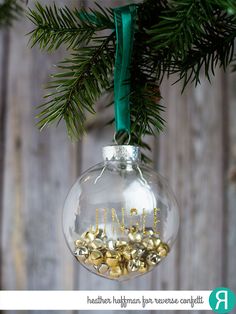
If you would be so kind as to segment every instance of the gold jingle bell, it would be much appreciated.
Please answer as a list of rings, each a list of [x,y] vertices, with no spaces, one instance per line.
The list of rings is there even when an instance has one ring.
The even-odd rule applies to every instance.
[[[152,252],[150,253],[149,253],[146,259],[148,265],[153,266],[157,265],[161,260],[161,258],[156,252]]]
[[[100,239],[95,239],[91,242],[90,242],[89,246],[93,249],[96,250],[100,250],[104,248],[104,242]]]
[[[144,262],[142,262],[140,263],[139,272],[144,273],[148,271],[148,265]]]
[[[85,261],[88,256],[89,256],[89,252],[87,248],[85,247],[81,247],[77,249],[76,249],[74,253],[74,254],[79,261]]]
[[[142,234],[139,232],[130,232],[128,235],[129,238],[131,242],[135,242],[138,243],[142,241]]]
[[[121,266],[114,266],[116,267],[112,267],[110,270],[109,275],[112,277],[117,278],[121,276],[122,275],[122,271],[120,267]]]
[[[107,264],[103,263],[99,265],[98,265],[96,269],[97,269],[97,270],[100,274],[104,274],[109,270],[109,266]]]
[[[157,251],[159,255],[159,256],[164,257],[166,257],[169,251],[169,248],[167,244],[166,243],[162,243],[158,246]]]
[[[121,258],[120,254],[118,252],[112,251],[107,251],[106,254],[106,261],[107,265],[111,266],[109,267],[114,267],[118,265]]]
[[[100,251],[96,250],[93,251],[92,250],[89,256],[89,259],[91,263],[92,264],[97,266],[98,265],[102,263],[103,261],[103,255]]]
[[[146,249],[147,247],[147,250],[153,250],[155,243],[154,245],[154,240],[152,238],[146,237],[148,238],[144,238],[142,242],[143,245]]]
[[[134,272],[138,271],[141,265],[141,261],[138,259],[133,259],[129,261],[127,267],[127,268],[129,272]]]

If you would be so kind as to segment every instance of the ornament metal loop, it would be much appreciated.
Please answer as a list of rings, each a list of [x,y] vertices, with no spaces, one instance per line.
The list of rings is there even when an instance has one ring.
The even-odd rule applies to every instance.
[[[124,145],[129,145],[131,138],[131,134],[127,131],[125,131],[123,132],[128,134],[128,137],[127,142],[124,143]],[[113,138],[116,145],[120,145],[117,140],[117,136],[119,132],[115,132]]]

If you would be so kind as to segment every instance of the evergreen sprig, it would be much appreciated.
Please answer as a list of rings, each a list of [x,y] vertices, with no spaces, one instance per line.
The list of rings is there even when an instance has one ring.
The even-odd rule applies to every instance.
[[[236,35],[236,5],[235,0],[144,0],[138,7],[138,16],[131,67],[131,76],[130,80],[131,90],[130,100],[131,104],[131,143],[138,144],[146,149],[151,149],[143,140],[144,135],[154,135],[163,130],[165,123],[162,114],[164,107],[159,104],[161,96],[159,87],[165,75],[177,74],[183,83],[183,90],[191,82],[199,83],[202,68],[209,80],[214,71],[216,66],[222,66],[225,70],[234,60],[234,42]],[[55,73],[53,81],[49,84],[50,92],[45,98],[50,98],[41,107],[39,126],[41,128],[54,122],[58,122],[64,119],[70,136],[77,138],[83,133],[87,112],[94,113],[94,102],[105,92],[109,91],[112,87],[116,45],[114,29],[113,11],[109,8],[105,9],[98,6],[96,10],[85,11],[76,9],[72,10],[67,7],[45,6],[36,3],[35,8],[30,10],[28,15],[35,27],[31,33],[31,41],[32,45],[38,44],[43,50],[54,50],[63,44],[73,55],[58,66],[60,73]],[[108,29],[107,35],[99,33]]]
[[[22,15],[23,9],[23,8],[21,4],[20,4],[18,0],[4,0],[3,3],[0,4],[0,28],[4,26],[8,26],[12,24],[12,21],[18,18],[21,13]]]
[[[236,12],[232,14],[235,7],[235,2],[228,0],[198,0],[194,1],[190,0],[172,0],[170,4],[160,17],[160,22],[153,26],[148,32],[151,38],[149,43],[152,49],[157,52],[161,51],[165,52],[163,62],[166,66],[165,70],[169,75],[175,73],[179,73],[179,78],[183,83],[183,90],[189,82],[195,81],[196,84],[200,82],[200,72],[203,67],[206,76],[210,80],[210,74],[214,74],[214,70],[217,65],[221,66],[225,69],[233,61],[234,44],[234,40],[236,36]],[[229,9],[231,13],[228,13]]]
[[[93,46],[83,47],[79,49],[69,58],[60,63],[57,68],[63,71],[53,75],[53,79],[47,88],[54,90],[45,96],[49,100],[41,106],[42,111],[37,116],[40,120],[38,124],[39,128],[42,129],[49,124],[55,122],[59,122],[63,119],[65,120],[69,136],[72,138],[78,138],[84,133],[84,123],[86,119],[86,111],[90,113],[95,113],[94,106],[96,101],[100,96],[102,92],[110,87],[110,78],[112,74],[114,61],[114,52],[112,43],[114,39],[114,32],[107,37],[101,37],[95,41]]]
[[[39,2],[36,2],[35,9],[29,9],[28,17],[36,27],[29,33],[31,36],[30,40],[33,46],[37,43],[41,49],[50,51],[58,49],[63,44],[68,48],[77,49],[81,44],[85,45],[89,43],[89,42],[96,33],[105,29],[114,29],[114,24],[112,18],[112,12],[108,9],[104,9],[97,4],[98,10],[91,10],[88,12],[83,9],[78,10],[77,8],[71,10],[66,6],[58,9],[56,5],[43,7]]]

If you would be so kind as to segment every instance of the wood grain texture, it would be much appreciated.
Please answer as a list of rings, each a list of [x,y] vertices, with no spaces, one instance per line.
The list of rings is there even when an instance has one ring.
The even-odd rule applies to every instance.
[[[31,25],[22,19],[7,33],[0,32],[0,113],[1,118],[0,135],[1,154],[0,165],[0,201],[1,253],[1,289],[68,289],[91,290],[199,289],[204,290],[224,285],[236,290],[235,254],[236,234],[236,129],[235,125],[236,113],[236,94],[235,89],[236,75],[224,75],[218,69],[211,85],[202,76],[202,84],[195,88],[190,86],[182,96],[179,86],[165,80],[161,89],[164,104],[167,108],[166,113],[167,127],[164,133],[155,139],[148,139],[153,147],[154,168],[167,178],[175,193],[181,210],[181,228],[174,248],[167,259],[152,273],[125,283],[118,283],[100,278],[86,271],[74,261],[64,242],[61,230],[61,209],[65,197],[76,177],[91,166],[102,160],[102,146],[112,143],[113,133],[112,127],[91,129],[79,144],[71,144],[67,138],[64,126],[49,129],[40,133],[35,126],[35,106],[42,102],[43,88],[54,63],[65,55],[64,50],[52,55],[40,52],[37,47],[32,50],[27,46],[27,38],[23,35],[31,29]],[[103,113],[102,101],[97,105],[99,121],[107,118],[113,112]],[[103,0],[103,5],[121,5],[124,1]],[[90,6],[92,1],[80,1],[79,5]],[[69,3],[65,0],[56,2],[60,4]],[[79,3],[70,1],[74,5]]]
[[[4,186],[3,193],[2,232],[2,261],[1,266],[2,276],[1,285],[3,289],[30,289],[34,290],[41,289],[74,289],[73,262],[66,246],[61,230],[61,210],[68,188],[76,178],[76,147],[69,142],[63,126],[40,133],[35,126],[36,106],[42,102],[43,86],[48,80],[49,73],[53,70],[52,66],[57,60],[65,55],[64,51],[59,52],[52,56],[41,52],[36,49],[31,50],[27,45],[28,38],[24,35],[33,27],[24,18],[16,22],[10,33],[9,62],[7,86],[7,107],[6,130],[5,169],[3,178]]]
[[[3,202],[3,189],[4,187],[3,176],[5,165],[4,166],[5,158],[6,136],[6,130],[7,108],[7,93],[8,73],[9,59],[8,57],[10,40],[9,39],[9,30],[5,28],[0,34],[0,44],[1,42],[0,49],[0,204],[4,203]],[[0,207],[0,230],[2,230],[3,220],[2,222],[3,214],[3,210],[1,205]],[[0,266],[2,263],[3,256],[2,251],[2,241],[0,241]],[[0,267],[0,283],[2,278],[2,271]],[[0,235],[3,233],[0,231]],[[1,235],[0,239],[3,239]]]
[[[226,248],[227,255],[223,266],[225,278],[223,278],[224,282],[234,291],[236,291],[236,280],[235,276],[236,262],[236,252],[235,248],[236,242],[236,233],[235,229],[236,223],[236,122],[236,92],[235,88],[236,80],[236,74],[228,74],[225,78],[226,82],[225,82],[224,86],[226,93],[226,98],[225,105],[227,109],[226,123],[224,125],[226,132],[226,137],[227,135],[225,150],[227,162],[225,170],[226,170],[225,175],[225,200],[227,207],[224,207],[223,211],[223,215],[225,215],[225,236],[224,243]]]
[[[223,229],[223,161],[222,116],[223,95],[222,90],[222,75],[219,70],[211,85],[202,77],[202,84],[195,88],[190,88],[181,96],[179,86],[166,85],[162,91],[164,100],[168,107],[167,116],[168,127],[166,131],[161,137],[159,143],[159,159],[157,165],[159,170],[169,181],[175,192],[181,211],[181,224],[178,238],[173,251],[159,270],[161,285],[157,284],[156,288],[189,290],[211,289],[222,284],[222,265],[224,257],[222,253]]]

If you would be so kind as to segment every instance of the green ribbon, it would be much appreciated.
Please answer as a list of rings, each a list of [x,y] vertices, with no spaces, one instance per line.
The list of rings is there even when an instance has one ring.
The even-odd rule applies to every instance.
[[[130,106],[129,102],[130,88],[130,66],[132,54],[134,37],[134,32],[136,20],[137,12],[137,6],[134,4],[126,6],[120,7],[114,9],[114,13],[116,33],[116,54],[114,74],[114,92],[115,114],[115,122],[116,132],[125,131],[130,134]]]

